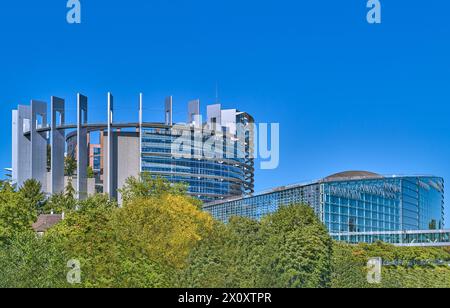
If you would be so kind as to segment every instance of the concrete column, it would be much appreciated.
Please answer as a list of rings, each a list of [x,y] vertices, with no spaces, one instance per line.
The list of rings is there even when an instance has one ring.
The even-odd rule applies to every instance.
[[[116,134],[114,139],[115,145],[115,149],[114,153],[115,159],[114,167],[117,171],[115,177],[117,180],[117,187],[122,189],[125,184],[126,180],[130,177],[138,177],[139,175],[140,161],[142,160],[135,154],[139,152],[139,137],[137,133],[127,132],[123,132],[118,137]],[[119,205],[122,205],[122,197],[120,193],[117,193],[117,198]]]
[[[172,126],[173,124],[173,98],[174,97],[170,96],[166,98],[165,103],[165,124],[168,125]]]
[[[87,132],[87,128],[83,125],[87,124],[88,118],[88,101],[87,97],[77,93],[77,185],[78,199],[83,200],[87,198],[87,179],[88,157]]]
[[[116,172],[115,168],[114,159],[114,132],[112,127],[113,121],[114,99],[112,94],[108,92],[108,108],[107,113],[108,111],[107,134],[107,146],[106,171],[107,175],[106,180],[107,193],[111,199],[117,199],[117,187],[115,177]]]
[[[19,115],[18,110],[12,110],[12,143],[12,148],[11,146],[12,154],[11,159],[12,175],[11,179],[12,183],[17,183],[18,167],[18,148],[19,126]]]
[[[207,108],[207,122],[210,129],[211,130],[220,131],[222,130],[221,126],[222,120],[221,118],[222,114],[221,105],[219,104],[216,104],[212,105],[208,105]]]
[[[200,100],[193,100],[188,103],[188,124],[191,124],[197,121],[199,121],[198,120],[200,113]],[[197,126],[200,123],[196,123]]]
[[[31,116],[31,106],[27,106],[19,105],[17,110],[13,110],[12,115],[13,120],[12,124],[12,180],[18,187],[22,186],[25,181],[31,178],[31,138],[30,134]]]
[[[65,125],[65,102],[63,99],[55,97],[51,97],[51,132],[50,136],[51,140],[51,178],[49,190],[51,194],[56,194],[64,192],[65,187],[64,184],[64,168],[65,140],[65,130],[58,130],[58,126]]]
[[[31,155],[29,159],[31,160],[31,178],[40,182],[42,186],[42,190],[45,192],[49,192],[47,185],[47,153],[48,137],[47,132],[39,132],[39,130],[47,127],[47,103],[33,100],[31,102],[31,123],[30,127],[31,145]]]

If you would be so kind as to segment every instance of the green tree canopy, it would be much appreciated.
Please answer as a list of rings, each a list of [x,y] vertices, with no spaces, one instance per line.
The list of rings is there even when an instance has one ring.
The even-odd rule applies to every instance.
[[[27,232],[33,232],[31,227],[37,218],[37,212],[36,205],[24,199],[23,193],[16,192],[10,184],[4,183],[1,188],[0,193],[0,242],[4,242],[12,238],[15,234]]]
[[[166,194],[179,195],[186,196],[187,188],[186,184],[174,184],[161,177],[154,176],[149,173],[142,173],[138,178],[132,177],[128,178],[124,186],[120,191],[121,192],[124,203],[126,203],[134,199],[141,198],[151,197],[156,196],[160,196]]]
[[[145,197],[131,197],[123,208],[119,208],[115,202],[111,202],[106,196],[98,195],[78,203],[78,209],[67,214],[65,220],[57,226],[49,231],[48,236],[64,239],[60,247],[71,258],[80,260],[83,272],[83,287],[169,287],[174,285],[177,276],[177,272],[187,265],[189,255],[198,242],[209,233],[212,228],[213,220],[210,215],[199,210],[196,202],[188,196],[164,192],[149,195]],[[152,188],[157,185],[149,183]]]
[[[64,220],[49,230],[42,238],[35,235],[30,225],[36,220],[41,197],[39,185],[29,182],[18,192],[8,182],[0,182],[0,287],[143,287],[252,288],[381,287],[450,287],[450,269],[446,266],[416,266],[418,261],[439,260],[450,260],[450,248],[416,248],[396,247],[382,243],[353,245],[332,242],[328,232],[310,207],[303,205],[283,206],[276,212],[258,221],[245,218],[233,217],[227,225],[216,221],[207,213],[201,210],[198,202],[186,194],[185,186],[172,185],[165,180],[145,175],[138,179],[129,179],[124,189],[126,200],[122,208],[106,196],[98,194],[83,201],[74,200],[74,189],[70,184],[64,194],[54,195],[49,199],[46,209],[66,213]],[[397,266],[383,267],[382,284],[370,286],[367,281],[367,261],[374,257],[380,257],[384,260],[405,262]],[[82,280],[80,285],[69,285],[66,278],[68,260],[79,260],[81,265]]]
[[[297,288],[304,287],[308,288],[327,287],[330,285],[330,278],[332,262],[332,241],[325,227],[319,220],[312,209],[308,206],[291,205],[291,206],[282,207],[275,213],[263,219],[261,232],[267,240],[263,253],[265,257],[263,260],[263,280],[267,286],[285,288],[289,288],[293,287]]]
[[[92,167],[90,166],[88,166],[87,171],[87,178],[91,179],[94,178],[95,178],[95,173]]]
[[[292,288],[307,287],[328,287],[330,283],[332,250],[332,241],[323,225],[309,206],[293,205],[280,208],[278,212],[265,218],[260,222],[244,218],[232,218],[229,224],[225,225],[216,222],[214,232],[204,239],[192,253],[188,268],[181,273],[180,283],[185,287],[214,287],[241,288],[256,287],[261,288],[284,287]]]
[[[40,182],[34,179],[26,180],[21,188],[20,186],[19,192],[23,200],[27,205],[35,208],[38,214],[41,214],[44,210],[46,199],[45,195],[42,190],[42,186]]]
[[[450,253],[449,248],[417,247],[399,247],[379,242],[371,245],[367,244],[351,245],[343,243],[334,243],[334,249],[333,264],[332,287],[337,288],[443,288],[450,288],[450,268],[447,266],[441,266],[430,263],[423,265],[419,263],[423,261],[429,262],[440,260],[450,262]],[[367,280],[367,261],[372,258],[381,258],[385,261],[397,262],[397,266],[383,266],[382,271],[382,280],[380,284],[369,284]]]
[[[75,175],[77,168],[77,163],[75,159],[75,158],[70,155],[69,155],[65,157],[65,176],[72,177]]]

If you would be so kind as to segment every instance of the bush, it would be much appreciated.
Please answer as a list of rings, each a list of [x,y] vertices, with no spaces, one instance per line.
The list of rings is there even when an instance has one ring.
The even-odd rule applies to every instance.
[[[185,287],[248,288],[271,288],[275,287],[296,288],[329,287],[330,283],[332,248],[332,242],[325,228],[317,218],[311,208],[305,206],[294,205],[283,207],[276,213],[268,216],[260,222],[243,218],[233,218],[228,225],[216,224],[215,231],[202,241],[192,254],[188,267],[182,274],[182,281]]]

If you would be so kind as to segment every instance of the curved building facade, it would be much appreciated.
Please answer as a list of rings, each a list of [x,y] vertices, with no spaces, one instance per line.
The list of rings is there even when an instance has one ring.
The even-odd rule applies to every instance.
[[[51,97],[50,120],[46,102],[31,101],[30,106],[19,106],[13,113],[13,144],[12,148],[13,172],[13,181],[20,186],[28,179],[38,179],[42,184],[44,191],[50,194],[63,192],[66,181],[64,177],[64,157],[68,155],[74,158],[78,164],[74,177],[78,196],[81,200],[94,191],[107,193],[112,198],[121,199],[120,192],[127,178],[145,172],[165,178],[174,183],[187,183],[189,194],[205,202],[244,196],[254,193],[254,165],[253,152],[254,119],[247,113],[234,109],[222,109],[221,104],[207,105],[207,116],[204,122],[200,110],[200,100],[195,100],[188,103],[186,123],[174,123],[173,118],[173,106],[172,97],[166,98],[164,112],[164,122],[154,123],[144,122],[143,95],[140,96],[138,113],[139,123],[113,123],[114,101],[113,95],[108,92],[107,123],[88,123],[88,97],[77,94],[77,123],[65,123],[66,114],[65,101],[55,97]],[[100,139],[97,144],[91,142],[94,133],[99,133]],[[89,188],[93,182],[92,173],[95,177],[95,188]],[[51,159],[47,158],[49,147],[51,151]]]
[[[143,128],[141,153],[142,167],[142,172],[146,172],[163,177],[174,183],[184,183],[188,185],[188,193],[206,202],[225,199],[234,196],[244,196],[254,192],[254,161],[249,157],[252,150],[250,137],[243,135],[241,139],[222,130],[218,137],[217,131],[188,126],[178,126],[173,127],[159,128]],[[182,141],[185,136],[192,137],[191,144],[188,148],[189,152],[178,153],[174,147],[181,138]],[[215,144],[207,149],[208,153],[205,153],[205,145],[212,137]],[[201,142],[194,142],[195,135],[200,137]],[[227,142],[234,138],[236,142]],[[249,115],[248,120],[252,120]]]
[[[389,242],[389,235],[394,232],[406,232],[421,230],[421,232],[443,230],[445,225],[444,216],[444,181],[441,177],[425,176],[382,176],[374,173],[357,171],[351,171],[333,175],[321,180],[311,183],[278,188],[266,193],[246,198],[241,198],[207,204],[204,208],[218,219],[227,222],[231,216],[242,216],[257,219],[274,212],[281,206],[301,203],[310,205],[335,239],[344,240],[349,242],[372,241],[379,239]],[[402,237],[397,233],[390,240],[394,243]]]

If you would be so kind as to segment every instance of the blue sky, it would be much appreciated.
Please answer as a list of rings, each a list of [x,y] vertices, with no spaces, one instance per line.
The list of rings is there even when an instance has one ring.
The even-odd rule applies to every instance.
[[[165,96],[173,94],[176,108],[175,120],[184,121],[187,100],[200,98],[204,106],[215,101],[215,83],[219,83],[221,101],[225,107],[237,107],[250,113],[260,122],[279,122],[281,129],[281,157],[279,169],[269,171],[258,170],[256,176],[257,190],[316,179],[344,170],[368,170],[384,174],[435,174],[450,180],[450,44],[449,1],[432,1],[382,0],[382,25],[368,25],[366,18],[366,0],[339,1],[169,0],[92,1],[82,0],[82,25],[69,25],[66,21],[66,0],[4,1],[0,6],[0,117],[3,134],[0,146],[0,164],[1,168],[10,166],[11,109],[20,103],[27,104],[32,98],[49,101],[51,94],[65,98],[70,109],[74,110],[76,93],[81,92],[90,98],[90,121],[105,120],[106,93],[111,90],[115,94],[119,121],[136,119],[138,92],[145,93],[146,120],[163,120],[162,104]]]

